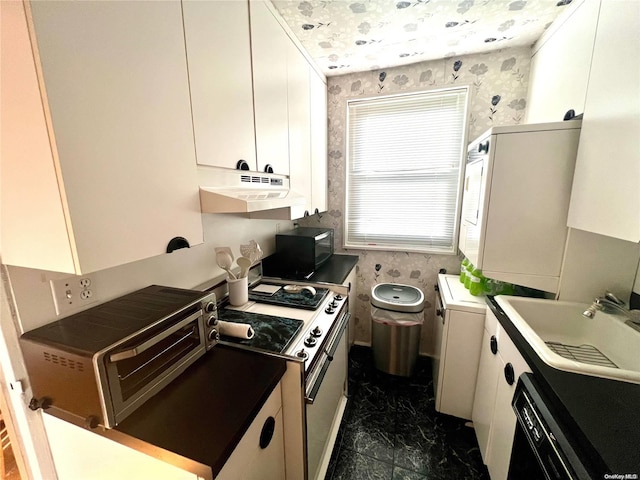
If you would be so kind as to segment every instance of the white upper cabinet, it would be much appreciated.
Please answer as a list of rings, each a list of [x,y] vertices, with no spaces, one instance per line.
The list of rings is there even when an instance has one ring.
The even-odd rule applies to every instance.
[[[204,241],[199,203],[181,9],[178,1],[148,2],[2,2],[2,256],[3,264],[80,274],[100,270],[164,253],[172,237],[185,237],[192,245]]]
[[[292,208],[292,218],[302,217],[305,211],[312,212],[312,183],[311,160],[311,109],[310,68],[304,57],[294,44],[290,43],[287,50],[288,94],[288,112],[290,187],[296,192],[306,197],[306,204],[298,208]]]
[[[527,104],[526,123],[536,123],[561,121],[568,110],[573,109],[576,115],[583,113],[599,8],[600,0],[585,0],[571,4],[549,28],[533,48]]]
[[[256,158],[249,16],[249,4],[243,1],[197,1],[185,0],[183,4],[184,23],[196,150],[197,164],[235,169],[240,160],[246,161],[251,170],[257,170]]]
[[[328,186],[327,129],[327,86],[325,80],[319,75],[315,71],[311,66],[309,68],[311,107],[311,162],[312,186],[311,191],[312,197],[311,208],[310,212],[325,212],[328,208],[328,201],[327,190]]]
[[[256,136],[258,171],[268,171],[269,165],[275,174],[289,175],[288,93],[288,83],[287,54],[291,41],[265,3],[261,1],[249,1],[250,11],[251,37]]]
[[[636,29],[640,21],[640,3],[635,0],[602,0],[591,66],[582,129],[572,190],[568,221],[568,226],[637,243],[640,239],[640,126],[640,69],[636,63],[640,55],[640,40]]]

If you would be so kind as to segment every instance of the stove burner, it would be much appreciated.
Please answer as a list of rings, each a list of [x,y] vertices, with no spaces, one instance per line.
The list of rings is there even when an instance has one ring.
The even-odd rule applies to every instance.
[[[294,354],[298,357],[306,360],[308,358],[309,354],[303,349],[302,349],[298,351]]]
[[[317,325],[311,332],[311,335],[316,338],[321,336],[323,332],[322,331]]]
[[[325,308],[325,313],[329,314],[333,314],[335,311],[335,307],[333,307],[330,305]]]
[[[335,301],[339,301],[343,299],[343,298],[340,294],[336,294],[333,298]]]
[[[304,340],[304,345],[308,347],[313,347],[316,345],[317,341],[313,336],[310,336]]]

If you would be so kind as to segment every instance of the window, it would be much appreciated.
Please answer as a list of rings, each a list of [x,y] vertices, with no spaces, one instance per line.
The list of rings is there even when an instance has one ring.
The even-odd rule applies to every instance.
[[[466,151],[466,128],[468,87],[348,101],[346,216],[345,220],[345,247],[444,253],[455,253],[457,248],[458,221],[460,205],[462,167]]]

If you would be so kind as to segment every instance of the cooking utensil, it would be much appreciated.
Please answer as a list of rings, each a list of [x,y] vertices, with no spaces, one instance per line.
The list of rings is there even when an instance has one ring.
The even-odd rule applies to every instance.
[[[227,247],[219,247],[215,249],[216,253],[216,261],[219,267],[226,271],[230,279],[237,279],[236,275],[231,271],[231,269],[233,262],[233,255]]]
[[[215,250],[216,253],[221,252],[223,252],[229,255],[230,256],[232,261],[234,260],[234,255],[230,247],[216,247]]]
[[[252,247],[255,252],[255,258],[253,261],[254,263],[261,260],[263,256],[263,252],[260,246],[255,240],[251,240],[250,243]]]
[[[240,245],[240,251],[242,255],[250,259],[252,265],[253,265],[262,258],[262,250],[255,240],[252,240],[247,244]]]
[[[252,264],[252,261],[248,258],[244,256],[240,256],[236,261],[237,264],[240,268],[240,272],[238,278],[243,278],[247,276],[250,268]]]
[[[243,256],[253,260],[255,253],[251,244],[241,244],[240,247],[240,251],[242,255]]]

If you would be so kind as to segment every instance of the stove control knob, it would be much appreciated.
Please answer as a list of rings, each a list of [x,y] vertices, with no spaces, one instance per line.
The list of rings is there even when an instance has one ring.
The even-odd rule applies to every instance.
[[[216,342],[220,340],[220,336],[219,332],[215,329],[213,329],[209,332],[208,337],[208,338],[210,341],[214,341]]]
[[[335,308],[334,308],[330,305],[325,309],[325,313],[330,314],[334,313],[335,312]]]
[[[339,294],[336,294],[334,297],[334,301],[340,301],[344,298]]]
[[[320,337],[322,334],[323,333],[321,329],[317,326],[311,331],[311,335],[314,337]]]
[[[303,349],[297,351],[295,355],[300,358],[306,359],[308,356],[307,352]]]
[[[308,347],[313,347],[315,346],[317,342],[315,338],[312,336],[310,336],[304,340],[304,345]]]
[[[204,308],[205,311],[209,313],[214,312],[216,309],[216,304],[213,302],[207,302],[207,303]]]
[[[218,323],[218,319],[216,315],[214,314],[215,315],[210,315],[207,320],[207,326],[212,327],[217,325]]]
[[[330,307],[335,308],[333,309],[337,308],[338,304],[335,300],[330,303]]]

